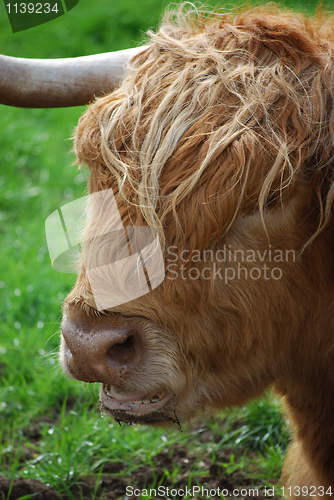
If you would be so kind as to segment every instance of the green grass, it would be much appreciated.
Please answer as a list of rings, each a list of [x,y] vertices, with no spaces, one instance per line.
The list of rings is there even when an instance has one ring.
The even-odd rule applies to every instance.
[[[99,498],[99,480],[113,464],[124,464],[116,474],[130,481],[139,467],[149,466],[152,472],[150,487],[156,486],[166,479],[173,485],[183,478],[185,484],[195,484],[199,479],[211,476],[208,465],[216,465],[220,474],[234,475],[239,470],[258,486],[276,481],[279,476],[288,437],[281,420],[276,402],[269,396],[246,407],[180,433],[178,429],[168,429],[120,426],[108,419],[104,419],[97,413],[98,387],[88,386],[66,378],[59,369],[57,357],[61,303],[75,282],[75,276],[54,272],[51,267],[44,234],[44,223],[48,215],[62,204],[85,194],[86,175],[72,166],[71,142],[67,140],[73,133],[75,125],[84,108],[52,110],[27,110],[2,107],[0,123],[0,239],[1,243],[0,282],[0,473],[12,478],[31,477],[51,485],[62,494],[74,495],[72,485],[78,485],[84,476],[90,476],[96,487],[91,496]],[[0,3],[0,53],[24,57],[69,57],[129,47],[138,42],[147,29],[157,24],[167,2],[156,0],[99,0],[93,4],[87,0],[80,0],[79,5],[68,14],[49,24],[12,35],[3,7]],[[155,468],[161,454],[168,465],[157,475]],[[175,454],[181,447],[186,456],[183,467]],[[299,8],[302,4],[291,0],[285,4]],[[316,3],[309,1],[305,8],[312,10]]]

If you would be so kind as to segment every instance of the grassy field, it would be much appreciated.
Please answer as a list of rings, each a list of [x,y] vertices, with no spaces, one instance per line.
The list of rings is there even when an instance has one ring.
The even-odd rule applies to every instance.
[[[73,285],[76,277],[52,271],[45,240],[44,225],[46,217],[61,205],[85,194],[86,175],[71,165],[73,161],[70,138],[83,108],[52,110],[27,110],[2,107],[0,122],[0,242],[1,247],[0,272],[0,473],[7,478],[34,478],[51,487],[64,498],[125,498],[124,485],[147,487],[214,484],[224,481],[231,486],[252,485],[262,488],[278,482],[288,436],[279,415],[278,404],[271,395],[246,407],[208,421],[198,420],[187,430],[120,426],[108,419],[102,418],[97,409],[99,387],[68,380],[58,368],[57,354],[62,301]],[[76,56],[126,48],[138,42],[148,28],[156,26],[167,2],[156,0],[98,0],[93,4],[87,0],[80,0],[79,4],[68,14],[48,24],[16,34],[11,32],[3,4],[0,5],[0,53],[25,57],[51,58]],[[0,482],[0,498],[29,498],[31,494],[14,496],[14,482],[7,491]],[[302,2],[291,1],[285,4],[300,9]],[[312,10],[315,3],[308,1],[306,8]]]

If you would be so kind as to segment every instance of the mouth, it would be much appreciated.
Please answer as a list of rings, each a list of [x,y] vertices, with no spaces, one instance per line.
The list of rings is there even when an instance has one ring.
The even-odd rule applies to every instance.
[[[151,394],[123,394],[117,393],[113,387],[109,385],[103,384],[101,391],[101,400],[100,398],[101,409],[112,415],[118,421],[122,421],[128,423],[140,423],[149,424],[161,422],[177,422],[175,416],[171,417],[170,412],[172,408],[167,404],[172,398],[171,394],[162,393],[150,395]],[[168,405],[168,409],[164,408]]]

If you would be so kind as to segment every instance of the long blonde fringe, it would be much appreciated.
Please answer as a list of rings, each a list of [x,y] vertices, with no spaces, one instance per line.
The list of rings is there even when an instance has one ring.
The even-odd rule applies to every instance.
[[[319,14],[313,19],[279,9],[273,4],[232,14],[218,12],[210,14],[187,3],[166,14],[157,33],[149,32],[149,48],[130,62],[128,75],[118,90],[94,103],[80,121],[76,138],[76,149],[79,159],[88,163],[92,169],[91,190],[113,187],[121,198],[125,214],[139,207],[143,221],[158,230],[163,242],[172,216],[176,240],[191,240],[194,245],[205,246],[223,235],[238,216],[260,211],[263,221],[267,209],[283,202],[298,181],[307,181],[310,186],[310,201],[316,199],[319,213],[317,229],[310,241],[329,223],[334,196],[333,177],[334,139],[334,20]],[[195,226],[201,236],[194,240]]]

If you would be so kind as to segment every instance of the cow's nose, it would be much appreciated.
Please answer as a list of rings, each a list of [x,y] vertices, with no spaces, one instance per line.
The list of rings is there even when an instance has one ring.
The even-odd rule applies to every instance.
[[[63,336],[62,355],[66,367],[74,377],[87,382],[99,382],[107,384],[111,384],[121,388],[128,372],[133,371],[140,363],[142,356],[143,348],[141,335],[138,329],[125,325],[118,327],[109,326],[104,324],[97,327],[91,328],[87,325],[70,321],[65,316],[61,327]]]

